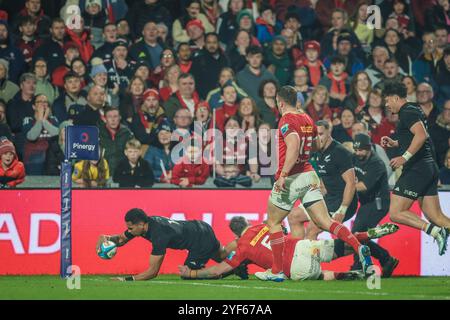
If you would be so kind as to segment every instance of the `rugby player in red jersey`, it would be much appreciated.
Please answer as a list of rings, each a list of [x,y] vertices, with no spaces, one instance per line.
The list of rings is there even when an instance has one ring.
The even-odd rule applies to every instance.
[[[283,270],[286,276],[294,280],[348,280],[361,278],[364,275],[359,272],[344,272],[322,271],[320,263],[330,261],[346,255],[353,254],[353,250],[349,247],[340,239],[332,240],[304,240],[287,236],[285,239],[283,262]],[[218,279],[229,273],[243,263],[251,263],[263,268],[270,268],[272,264],[272,252],[269,241],[269,227],[265,224],[259,224],[252,227],[244,217],[238,216],[231,219],[229,227],[237,237],[237,248],[235,253],[232,257],[227,259],[216,265],[198,270],[193,270],[185,265],[179,267],[182,278],[189,279]],[[386,228],[382,225],[372,229],[358,235],[358,239],[371,239],[371,233],[375,237],[380,237],[392,233],[391,228]]]
[[[283,220],[289,213],[299,198],[313,221],[321,230],[328,231],[352,247],[359,255],[364,274],[368,272],[372,262],[369,248],[361,244],[353,234],[342,224],[331,219],[320,189],[320,180],[309,161],[311,151],[317,149],[317,129],[312,119],[305,113],[297,108],[297,90],[291,86],[285,86],[280,89],[276,97],[277,106],[282,116],[279,123],[278,135],[279,145],[279,166],[275,177],[276,181],[273,187],[268,203],[268,223],[270,235],[269,239],[273,255],[272,268],[255,274],[260,280],[281,282],[285,279],[282,269],[284,246],[284,237],[281,224]]]

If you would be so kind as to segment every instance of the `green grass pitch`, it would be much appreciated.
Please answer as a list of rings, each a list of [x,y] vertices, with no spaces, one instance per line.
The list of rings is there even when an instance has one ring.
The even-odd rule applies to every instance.
[[[66,281],[61,279],[57,276],[0,276],[0,299],[101,299],[122,299],[181,300],[238,300],[242,299],[257,300],[273,299],[279,300],[336,299],[404,299],[411,300],[415,299],[450,300],[450,277],[403,277],[387,279],[381,279],[381,289],[368,290],[366,281],[335,281],[331,282],[317,281],[310,281],[300,282],[286,281],[282,283],[262,282],[251,276],[249,280],[243,281],[233,276],[223,280],[182,280],[176,275],[162,275],[152,280],[144,282],[117,282],[111,281],[109,276],[81,276],[80,289],[68,290]]]

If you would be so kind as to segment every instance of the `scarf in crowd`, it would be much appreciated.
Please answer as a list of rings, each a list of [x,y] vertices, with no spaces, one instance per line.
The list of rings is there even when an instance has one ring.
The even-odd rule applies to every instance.
[[[346,90],[345,81],[348,77],[348,74],[344,72],[342,75],[342,79],[340,80],[336,80],[333,75],[332,72],[329,72],[328,75],[332,83],[331,84],[330,92],[334,92],[339,94],[343,94],[345,95],[347,94]]]
[[[274,27],[266,22],[263,18],[259,17],[256,20],[256,22],[257,24],[266,26],[266,27],[271,35],[274,35]]]
[[[177,90],[176,95],[179,101],[183,108],[190,110],[189,109],[189,108],[182,97],[179,90],[178,92]],[[198,94],[195,90],[192,96],[192,97],[192,98],[196,106],[200,101],[200,99]]]

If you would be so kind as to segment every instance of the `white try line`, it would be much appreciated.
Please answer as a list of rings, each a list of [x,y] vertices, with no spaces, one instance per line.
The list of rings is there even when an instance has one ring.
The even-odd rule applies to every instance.
[[[287,288],[258,286],[256,287],[252,286],[248,286],[225,284],[216,284],[201,282],[193,282],[192,280],[174,281],[150,280],[152,284],[174,285],[197,286],[211,287],[224,288],[239,289],[262,290],[281,291],[285,292],[304,293],[310,293],[310,290],[298,289]],[[353,294],[357,295],[380,296],[387,297],[392,296],[396,296],[420,299],[429,299],[446,300],[450,300],[450,296],[437,296],[401,294],[369,291],[365,292],[361,291],[354,291],[332,290],[322,290],[321,288],[320,292],[331,294]],[[103,279],[95,279],[91,278],[85,280],[98,281],[106,281]]]

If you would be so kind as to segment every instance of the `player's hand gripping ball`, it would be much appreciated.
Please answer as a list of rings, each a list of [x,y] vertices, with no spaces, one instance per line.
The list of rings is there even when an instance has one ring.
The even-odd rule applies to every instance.
[[[115,255],[117,251],[117,247],[115,243],[111,241],[104,241],[100,246],[100,250],[97,252],[99,257],[103,259],[112,259]]]

